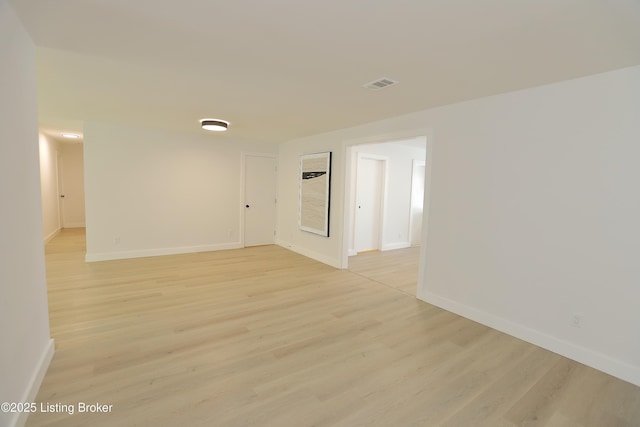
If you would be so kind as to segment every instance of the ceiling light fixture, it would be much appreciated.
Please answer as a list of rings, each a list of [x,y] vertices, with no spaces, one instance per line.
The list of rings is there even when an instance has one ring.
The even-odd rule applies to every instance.
[[[203,129],[213,131],[226,131],[228,128],[229,122],[223,120],[217,119],[201,119],[200,122]]]
[[[66,133],[62,133],[61,135],[66,138],[74,139],[78,139],[81,137],[77,134]]]

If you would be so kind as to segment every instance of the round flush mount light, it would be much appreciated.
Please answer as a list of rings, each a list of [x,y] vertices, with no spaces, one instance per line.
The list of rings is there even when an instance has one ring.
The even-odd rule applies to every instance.
[[[200,122],[203,129],[213,131],[227,131],[229,124],[229,122],[223,120],[217,119],[201,119]]]

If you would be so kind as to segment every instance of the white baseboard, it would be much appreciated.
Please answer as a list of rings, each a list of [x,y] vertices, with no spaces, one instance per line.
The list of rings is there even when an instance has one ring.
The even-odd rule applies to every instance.
[[[381,251],[387,251],[391,250],[402,249],[411,247],[410,243],[408,242],[395,242],[397,243],[383,244],[380,250]],[[354,249],[348,249],[348,256],[355,256],[359,253]]]
[[[85,257],[85,262],[95,262],[112,260],[159,256],[192,253],[225,250],[242,248],[243,247],[239,241],[230,243],[184,247],[151,249],[128,251],[93,253],[87,253]]]
[[[46,346],[42,355],[31,377],[27,388],[21,402],[35,402],[36,397],[45,375],[55,352],[54,340],[50,339]],[[13,421],[9,423],[9,427],[23,427],[26,423],[29,413],[24,412],[17,414]]]
[[[48,243],[50,241],[55,237],[61,232],[61,229],[59,228],[57,229],[48,235],[44,237],[44,244]]]
[[[86,228],[86,224],[83,222],[81,223],[74,223],[64,224],[64,228]]]
[[[381,251],[385,251],[392,250],[408,248],[411,246],[410,242],[406,241],[408,242],[397,242],[393,243],[385,244],[382,245]]]
[[[419,290],[418,299],[500,331],[576,361],[636,385],[640,387],[640,368],[618,360],[605,355],[525,326],[477,309],[440,296],[427,291]]]
[[[341,260],[332,258],[327,256],[292,244],[288,242],[276,239],[276,244],[280,246],[307,257],[339,269],[341,268]]]

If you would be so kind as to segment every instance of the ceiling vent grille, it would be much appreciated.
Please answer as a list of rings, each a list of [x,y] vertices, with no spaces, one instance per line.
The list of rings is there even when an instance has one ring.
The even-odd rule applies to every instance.
[[[397,84],[398,84],[398,82],[388,78],[385,77],[381,78],[371,82],[364,85],[362,86],[368,89],[377,90],[390,86]]]

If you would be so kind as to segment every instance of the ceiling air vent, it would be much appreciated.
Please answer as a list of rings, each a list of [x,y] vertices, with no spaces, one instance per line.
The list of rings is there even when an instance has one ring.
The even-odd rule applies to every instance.
[[[364,85],[362,86],[368,89],[376,90],[380,89],[397,84],[398,82],[388,78],[381,78]]]

